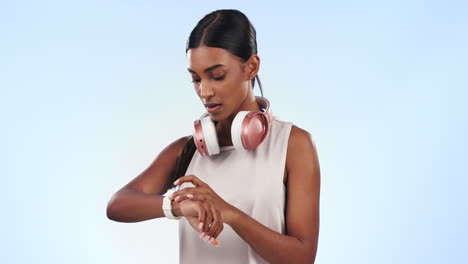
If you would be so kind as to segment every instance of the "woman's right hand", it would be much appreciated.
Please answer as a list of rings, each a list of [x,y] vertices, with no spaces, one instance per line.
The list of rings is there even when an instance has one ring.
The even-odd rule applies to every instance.
[[[195,201],[187,199],[179,202],[174,201],[172,204],[173,208],[173,212],[178,216],[184,216],[194,229],[201,233],[200,238],[210,242],[213,246],[219,246],[220,244],[217,239],[218,235],[222,232],[223,228],[223,222],[221,217],[221,213],[217,210],[213,208],[207,203],[200,201]],[[203,232],[202,227],[203,225],[207,225],[210,227],[207,232]]]

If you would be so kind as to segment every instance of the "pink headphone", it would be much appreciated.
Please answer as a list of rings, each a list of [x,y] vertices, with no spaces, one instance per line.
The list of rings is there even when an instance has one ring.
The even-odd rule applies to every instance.
[[[250,150],[255,148],[263,142],[268,133],[272,118],[272,112],[268,100],[263,97],[256,96],[256,100],[257,102],[263,110],[247,111],[240,111],[233,120],[231,127],[231,136],[235,149]],[[208,112],[205,112],[199,119],[194,122],[194,126],[193,139],[198,150],[201,155],[215,155],[220,153],[220,148],[218,142],[215,125]]]

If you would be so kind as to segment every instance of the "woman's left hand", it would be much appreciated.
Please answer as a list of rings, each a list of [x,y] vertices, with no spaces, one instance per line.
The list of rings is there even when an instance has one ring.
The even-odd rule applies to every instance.
[[[190,182],[197,187],[188,187],[175,192],[167,198],[175,201],[180,202],[186,199],[197,200],[205,203],[209,203],[211,207],[217,209],[221,214],[222,222],[228,224],[230,223],[231,217],[234,210],[234,207],[225,201],[207,184],[194,175],[187,175],[180,178],[173,183],[176,185],[180,185],[185,182]],[[209,224],[204,224],[202,229],[206,234],[209,230]]]

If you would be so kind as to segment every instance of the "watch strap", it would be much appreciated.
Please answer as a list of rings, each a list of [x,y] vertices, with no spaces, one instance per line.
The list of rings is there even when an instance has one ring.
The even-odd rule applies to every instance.
[[[168,218],[173,220],[177,220],[181,218],[181,216],[178,217],[174,216],[174,215],[172,211],[172,200],[169,199],[168,196],[175,192],[175,188],[171,188],[173,189],[169,189],[164,195],[162,207],[164,215]]]

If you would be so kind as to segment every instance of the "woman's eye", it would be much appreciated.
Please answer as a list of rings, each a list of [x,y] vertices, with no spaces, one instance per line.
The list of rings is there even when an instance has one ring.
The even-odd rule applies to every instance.
[[[218,77],[210,77],[214,80],[219,81],[224,80],[225,76],[222,76]],[[197,83],[201,82],[201,79],[192,79],[192,83]]]

